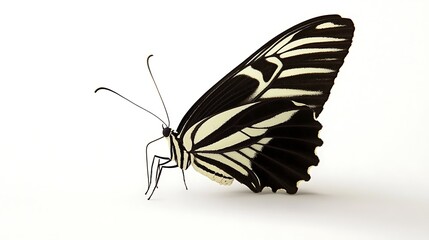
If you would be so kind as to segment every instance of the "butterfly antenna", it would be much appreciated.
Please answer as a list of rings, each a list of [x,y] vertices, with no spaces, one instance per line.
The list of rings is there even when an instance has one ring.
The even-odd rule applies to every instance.
[[[165,105],[165,104],[160,92],[155,80],[151,71],[149,63],[149,59],[153,56],[152,54],[147,57],[147,66],[151,77],[155,86],[162,103],[163,106],[167,117],[168,124],[165,126],[168,127],[170,126],[170,121],[166,106]]]
[[[105,87],[100,87],[96,89],[95,92],[96,93],[100,90],[104,90],[109,91],[121,97],[131,103],[143,110],[147,112],[158,119],[159,120],[165,125],[167,124],[160,118],[156,115],[150,111],[144,108],[137,104],[125,97],[115,91]]]

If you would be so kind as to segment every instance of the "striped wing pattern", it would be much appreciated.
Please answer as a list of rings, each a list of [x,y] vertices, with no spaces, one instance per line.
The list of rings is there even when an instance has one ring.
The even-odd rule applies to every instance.
[[[353,34],[353,26],[350,20],[340,18],[309,24],[306,28],[298,30],[280,39],[268,49],[262,52],[258,58],[236,74],[234,78],[242,76],[246,78],[250,81],[258,81],[258,86],[249,98],[252,100],[268,99],[277,98],[287,98],[306,105],[312,107],[318,116],[322,110],[324,104],[328,98],[335,79],[351,44],[351,38]]]
[[[307,172],[308,168],[318,164],[319,160],[315,153],[315,148],[322,145],[322,141],[317,135],[322,126],[316,119],[328,98],[335,79],[351,44],[354,28],[352,21],[336,15],[329,15],[308,20],[282,33],[267,43],[227,75],[200,98],[188,112],[179,125],[176,136],[183,148],[182,150],[188,159],[188,164],[179,163],[179,167],[185,169],[191,164],[200,173],[221,184],[231,184],[234,178],[249,187],[253,192],[259,192],[265,187],[271,187],[273,191],[284,189],[289,193],[295,193],[297,189],[297,182],[301,180],[309,181],[310,176]]]
[[[183,144],[186,150],[194,156],[192,166],[199,172],[213,180],[222,184],[230,184],[235,179],[249,187],[252,191],[257,192],[261,191],[263,187],[268,186],[275,190],[282,188],[291,193],[296,193],[296,182],[300,180],[309,180],[310,177],[307,172],[308,167],[319,163],[314,151],[315,147],[322,145],[322,141],[318,137],[318,132],[322,126],[314,119],[314,112],[306,106],[297,106],[291,100],[276,99],[267,101],[261,101],[237,107],[203,120],[198,123],[185,134]]]
[[[313,108],[318,116],[322,110],[324,104],[328,98],[335,79],[351,44],[354,30],[353,22],[349,19],[343,18],[337,15],[329,15],[311,19],[291,28],[280,34],[263,46],[242,63],[229,73],[210,89],[192,106],[182,120],[177,129],[178,132],[183,132],[202,119],[238,106],[259,100],[277,98],[285,98],[308,105]]]

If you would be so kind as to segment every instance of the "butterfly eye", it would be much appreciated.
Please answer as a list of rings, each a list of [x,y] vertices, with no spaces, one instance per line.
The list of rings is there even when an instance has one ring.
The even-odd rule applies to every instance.
[[[165,127],[164,129],[163,127],[163,135],[164,137],[168,137],[170,135],[171,129],[169,127]]]

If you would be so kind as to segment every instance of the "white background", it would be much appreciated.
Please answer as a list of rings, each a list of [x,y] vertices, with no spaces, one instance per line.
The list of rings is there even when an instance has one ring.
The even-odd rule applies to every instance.
[[[1,1],[0,9],[0,239],[195,239],[428,239],[429,205],[428,102],[428,59],[429,7],[422,1],[355,1],[236,1],[181,1]],[[145,61],[148,54],[154,54],[151,67],[168,108],[174,129],[194,101],[228,72],[275,35],[300,22],[316,16],[337,13],[354,21],[356,28],[354,42],[320,119],[324,126],[321,135],[325,143],[318,151],[321,161],[320,165],[312,170],[312,181],[302,184],[297,195],[263,193],[255,194],[239,183],[224,188],[191,169],[186,172],[189,190],[185,192],[178,169],[165,172],[152,201],[147,201],[144,192],[146,185],[144,145],[161,134],[161,122],[109,92],[93,93],[97,87],[104,86],[114,89],[164,118],[163,109],[149,76]],[[167,144],[161,141],[149,153],[168,154]]]

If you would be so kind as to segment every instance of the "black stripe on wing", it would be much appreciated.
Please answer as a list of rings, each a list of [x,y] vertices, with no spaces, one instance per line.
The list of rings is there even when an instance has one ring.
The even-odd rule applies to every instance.
[[[246,185],[250,189],[255,192],[259,192],[261,188],[260,182],[255,172],[231,158],[223,154],[221,154],[223,157],[228,158],[230,162],[221,162],[209,157],[196,154],[196,158],[195,163],[201,166],[201,161],[207,164],[212,165],[220,169],[225,172],[230,176],[240,182]],[[207,171],[207,173],[225,178],[222,174],[209,169],[207,167],[203,170]],[[245,170],[245,174],[239,171],[231,165],[231,162],[241,167],[241,169]],[[203,174],[206,175],[208,174]]]
[[[305,109],[312,112],[307,106],[296,106],[292,101],[285,99],[270,99],[270,100],[254,103],[249,107],[235,115],[224,117],[228,120],[219,124],[219,126],[211,125],[207,127],[216,127],[213,129],[201,129],[205,121],[202,121],[198,127],[197,125],[196,131],[205,133],[205,135],[203,139],[197,142],[195,140],[191,151],[200,151],[200,149],[222,140],[246,128],[264,121],[268,120],[273,117],[280,114],[291,111],[295,111]],[[215,150],[226,150],[244,146],[254,141],[253,137],[248,139],[250,140],[242,142],[238,145],[225,145],[223,148]],[[220,115],[226,113],[218,113]]]

